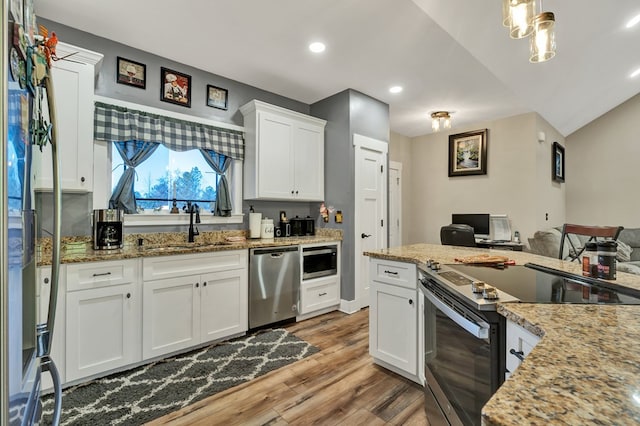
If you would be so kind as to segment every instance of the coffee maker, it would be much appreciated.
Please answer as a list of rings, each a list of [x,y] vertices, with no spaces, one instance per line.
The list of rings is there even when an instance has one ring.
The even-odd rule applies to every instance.
[[[93,211],[93,246],[94,250],[100,250],[119,249],[123,247],[123,221],[124,211],[115,209],[99,209]]]

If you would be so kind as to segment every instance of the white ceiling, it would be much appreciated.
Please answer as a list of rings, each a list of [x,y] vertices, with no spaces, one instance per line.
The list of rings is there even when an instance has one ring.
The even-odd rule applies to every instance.
[[[549,62],[534,65],[528,62],[528,40],[511,40],[501,22],[501,0],[190,0],[186,1],[168,0],[35,0],[38,15],[127,45],[310,104],[348,88],[355,89],[390,104],[391,130],[411,137],[431,133],[429,113],[436,110],[453,111],[454,128],[535,110],[565,136],[640,92],[640,76],[630,79],[629,74],[640,67],[640,24],[628,31],[625,23],[640,12],[639,0],[546,0],[545,9],[556,14],[557,56]],[[306,47],[314,40],[324,41],[328,49],[320,55],[310,53]],[[405,91],[394,95],[387,90],[393,85],[402,85]]]

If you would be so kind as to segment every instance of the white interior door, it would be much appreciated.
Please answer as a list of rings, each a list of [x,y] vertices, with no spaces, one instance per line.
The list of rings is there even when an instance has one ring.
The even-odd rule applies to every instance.
[[[401,176],[402,172],[402,163],[391,161],[389,163],[389,243],[389,247],[397,247],[402,245],[402,228],[401,224],[402,204]]]
[[[387,161],[388,143],[359,135],[354,134],[353,141],[355,148],[355,227],[355,265],[354,269],[355,287],[355,297],[361,308],[369,305],[369,258],[361,254],[365,251],[371,251],[387,247]]]

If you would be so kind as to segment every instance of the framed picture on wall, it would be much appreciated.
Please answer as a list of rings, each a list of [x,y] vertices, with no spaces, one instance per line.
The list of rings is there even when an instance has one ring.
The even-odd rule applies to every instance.
[[[449,135],[449,177],[469,175],[480,175],[487,174],[487,141],[488,129],[482,129],[474,131],[458,134]]]
[[[552,148],[552,180],[561,183],[565,181],[565,151],[564,147],[557,142],[554,142]]]
[[[161,100],[167,102],[189,107],[191,103],[191,76],[175,71],[162,67],[161,68]]]
[[[224,110],[228,110],[228,90],[210,85],[207,85],[207,106]]]
[[[141,63],[120,57],[117,57],[117,83],[128,85],[139,88],[146,89],[146,65]]]

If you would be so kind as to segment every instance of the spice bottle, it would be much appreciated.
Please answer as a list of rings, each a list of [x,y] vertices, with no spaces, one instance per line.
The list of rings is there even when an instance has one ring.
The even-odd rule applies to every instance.
[[[590,277],[598,277],[598,267],[597,246],[597,242],[587,242],[584,249],[582,259],[582,275]]]
[[[610,280],[616,279],[616,264],[617,242],[609,240],[597,242],[598,266],[598,278]]]

